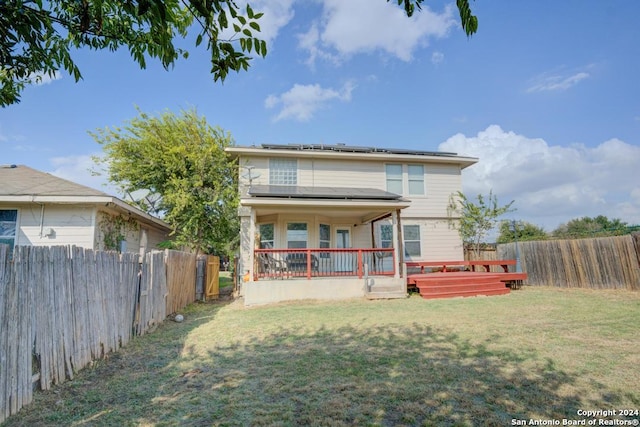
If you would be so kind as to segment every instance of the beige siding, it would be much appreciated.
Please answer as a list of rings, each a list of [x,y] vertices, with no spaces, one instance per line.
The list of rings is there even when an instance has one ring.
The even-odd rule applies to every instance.
[[[298,222],[307,223],[308,239],[308,248],[319,248],[319,224],[329,224],[331,227],[331,240],[330,247],[336,248],[336,228],[341,227],[348,227],[351,233],[352,247],[370,247],[371,243],[371,233],[369,224],[354,226],[354,224],[359,224],[359,218],[332,218],[316,215],[295,215],[283,214],[279,215],[270,215],[267,217],[257,217],[257,224],[274,223],[275,239],[274,244],[276,248],[287,248],[287,224],[293,222]]]
[[[56,245],[74,245],[87,248],[92,248],[95,222],[95,209],[91,206],[52,205],[46,204],[43,210],[41,205],[24,204],[14,206],[18,211],[18,234],[15,245],[51,246]]]
[[[103,233],[100,221],[108,213],[99,211],[92,205],[43,204],[45,205],[18,203],[8,204],[2,203],[0,209],[18,209],[16,245],[51,246],[60,246],[73,245],[89,249],[104,250]],[[128,227],[125,234],[127,243],[126,248],[127,252],[139,252],[141,236],[140,226],[136,225]],[[166,233],[154,227],[147,227],[147,250],[156,249],[158,244],[168,238]]]
[[[401,211],[402,224],[420,224],[421,242],[421,253],[420,260],[450,260],[463,259],[462,243],[457,231],[449,226],[447,208],[451,195],[462,189],[461,172],[459,165],[438,164],[426,162],[398,163],[403,165],[403,197],[411,201],[411,206]],[[298,186],[305,186],[374,188],[386,190],[385,160],[366,160],[312,159],[298,159]],[[331,246],[335,248],[335,226],[340,225],[351,224],[352,247],[371,247],[371,230],[369,224],[353,226],[360,223],[359,217],[323,219],[313,215],[292,215],[280,214],[265,218],[258,218],[258,223],[271,222],[276,223],[276,236],[275,247],[286,248],[286,223],[293,221],[307,222],[309,226],[309,247],[318,247],[318,224],[322,222],[332,224]],[[242,158],[239,164],[252,167],[253,184],[269,185],[269,159],[264,157]],[[424,165],[425,195],[408,195],[408,164]],[[241,182],[245,189],[248,184],[247,168],[240,168]]]
[[[149,228],[147,235],[147,251],[157,249],[159,248],[159,244],[168,240],[169,240],[169,236],[167,232],[161,231],[153,228]]]
[[[154,227],[153,228],[147,225],[143,225],[133,219],[126,222],[122,231],[125,238],[125,252],[132,252],[139,253],[141,248],[142,240],[146,238],[146,251],[158,249],[158,244],[168,239],[168,234]],[[96,231],[96,249],[103,250],[107,249],[104,243],[105,232],[108,230],[108,222],[113,220],[117,216],[107,212],[101,211],[98,215]],[[146,232],[146,236],[143,232],[144,229]]]
[[[412,218],[402,219],[402,225],[420,225],[421,253],[421,257],[412,257],[411,261],[417,261],[426,260],[430,261],[449,260],[460,260],[464,259],[463,246],[458,231],[449,226],[448,220],[429,220]]]
[[[462,184],[460,171],[457,166],[437,165],[425,165],[425,180],[426,192],[425,196],[405,196],[411,200],[411,206],[403,210],[402,217],[434,218],[448,218],[447,208],[449,201],[451,195],[462,190]]]
[[[306,186],[337,187],[372,188],[380,188],[384,189],[385,185],[384,166],[380,163],[376,162],[333,160],[319,159],[317,160],[311,159],[298,160],[299,176],[299,185]]]
[[[385,162],[314,159],[298,159],[298,186],[305,186],[374,188],[386,190],[386,183]],[[411,206],[403,211],[402,215],[408,217],[447,218],[447,207],[450,196],[462,188],[460,166],[449,165],[424,164],[425,178],[425,195],[408,195],[408,174],[406,164],[403,168],[404,197],[412,201]],[[264,185],[269,184],[269,158],[248,158],[240,161],[245,167],[241,168],[240,178],[242,185],[248,185],[248,170],[245,166],[253,166],[251,172],[253,184]]]
[[[315,159],[298,159],[298,186],[305,186],[375,188],[385,188],[384,164],[380,162],[354,161]],[[242,185],[248,185],[249,166],[251,169],[252,183],[258,185],[269,185],[269,158],[255,158],[243,158],[240,163],[240,180]]]

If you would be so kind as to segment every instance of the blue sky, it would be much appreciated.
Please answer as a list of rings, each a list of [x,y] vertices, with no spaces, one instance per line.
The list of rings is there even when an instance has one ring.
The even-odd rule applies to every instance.
[[[637,0],[601,1],[567,0],[514,1],[510,0],[478,0],[471,3],[479,22],[479,32],[469,40],[460,28],[455,1],[428,0],[420,13],[408,20],[397,6],[382,0],[253,0],[254,10],[266,12],[260,23],[270,51],[266,59],[255,59],[249,71],[230,75],[223,84],[213,82],[206,52],[190,47],[190,59],[178,61],[169,73],[153,60],[141,71],[126,51],[112,52],[77,51],[74,57],[85,78],[78,83],[62,72],[57,79],[25,89],[21,103],[0,110],[1,164],[22,164],[104,190],[103,179],[89,176],[90,157],[102,151],[87,133],[101,127],[118,127],[137,115],[136,106],[148,114],[194,108],[210,122],[230,132],[238,145],[270,143],[324,143],[450,151],[481,158],[479,163],[463,172],[464,190],[470,197],[493,190],[503,204],[514,199],[517,210],[508,217],[532,222],[550,230],[574,217],[603,215],[636,224],[640,223],[640,88],[639,26],[640,4]]]

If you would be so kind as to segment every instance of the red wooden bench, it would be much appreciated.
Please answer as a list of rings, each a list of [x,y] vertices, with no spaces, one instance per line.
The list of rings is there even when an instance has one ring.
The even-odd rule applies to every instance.
[[[509,266],[515,266],[517,262],[516,260],[477,260],[471,261],[463,260],[461,261],[426,261],[406,262],[407,268],[414,267],[419,267],[421,274],[425,273],[425,267],[434,268],[441,268],[441,271],[445,272],[450,271],[458,271],[462,268],[470,267],[472,271],[477,271],[477,267],[483,267],[485,272],[490,272],[490,266],[501,266],[505,273],[509,273]]]

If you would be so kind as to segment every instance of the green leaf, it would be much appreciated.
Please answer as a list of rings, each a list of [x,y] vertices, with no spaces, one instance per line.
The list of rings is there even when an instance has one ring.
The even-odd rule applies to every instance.
[[[249,26],[253,29],[259,32],[260,31],[260,27],[258,23],[253,21],[249,23]]]

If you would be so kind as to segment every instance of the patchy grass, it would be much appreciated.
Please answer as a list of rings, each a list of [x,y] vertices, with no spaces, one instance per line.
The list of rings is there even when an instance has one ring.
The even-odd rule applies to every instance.
[[[225,271],[220,271],[219,274],[219,287],[220,289],[229,287],[233,286],[233,279],[231,276],[231,272]]]
[[[637,334],[640,321],[640,292],[565,290],[526,287],[507,296],[427,301],[415,296],[405,300],[294,303],[246,309],[238,303],[196,304],[187,309],[184,323],[165,322],[156,332],[133,341],[127,348],[95,364],[55,390],[37,394],[35,402],[7,421],[6,426],[48,425],[139,426],[268,425],[512,425],[511,419],[580,419],[577,410],[640,408],[640,341]]]

